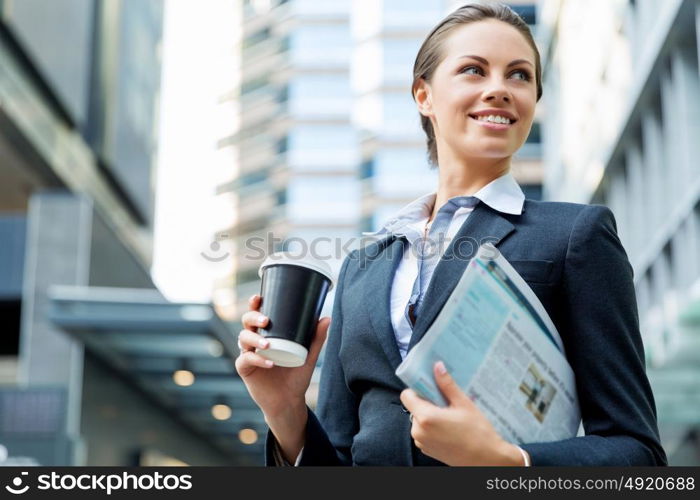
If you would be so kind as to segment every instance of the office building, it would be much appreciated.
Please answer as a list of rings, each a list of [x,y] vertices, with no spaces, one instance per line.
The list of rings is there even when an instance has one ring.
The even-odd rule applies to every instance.
[[[232,333],[209,304],[173,304],[164,299],[151,280],[153,197],[153,168],[157,147],[163,5],[161,0],[20,0],[0,1],[0,192],[0,308],[3,326],[0,359],[0,462],[7,465],[259,464],[263,421],[233,369],[237,349]]]
[[[700,257],[700,168],[697,163],[700,131],[696,118],[700,108],[700,79],[698,71],[698,45],[700,30],[700,5],[695,0],[650,1],[598,1],[541,1],[540,36],[545,57],[545,116],[543,128],[545,176],[544,193],[546,199],[605,204],[614,211],[620,237],[632,264],[649,377],[655,394],[662,440],[672,465],[697,465],[700,461],[698,433],[700,422]]]

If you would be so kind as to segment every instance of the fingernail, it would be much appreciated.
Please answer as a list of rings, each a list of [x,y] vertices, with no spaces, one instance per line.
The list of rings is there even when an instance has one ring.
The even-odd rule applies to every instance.
[[[260,316],[259,318],[258,316],[257,324],[261,326],[264,325],[267,319],[265,316]]]
[[[249,302],[251,303],[255,300],[256,296],[255,294],[253,295],[249,298]]]
[[[261,348],[264,348],[268,346],[270,342],[264,339],[260,339],[258,343]]]
[[[436,368],[437,372],[441,375],[445,375],[447,373],[446,370],[444,363],[442,361],[438,361],[436,364]]]
[[[274,364],[272,360],[266,360],[265,363],[266,366],[270,367],[274,366]]]

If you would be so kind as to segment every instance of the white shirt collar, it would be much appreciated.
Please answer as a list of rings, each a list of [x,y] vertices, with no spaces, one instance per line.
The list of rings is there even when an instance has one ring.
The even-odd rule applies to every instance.
[[[524,193],[511,173],[507,173],[495,179],[475,193],[473,195],[491,208],[503,213],[518,215],[522,214],[525,198]],[[433,192],[422,196],[407,205],[397,212],[394,217],[381,227],[378,231],[361,233],[367,236],[376,236],[391,232],[396,233],[406,226],[428,217],[434,205],[437,193]]]

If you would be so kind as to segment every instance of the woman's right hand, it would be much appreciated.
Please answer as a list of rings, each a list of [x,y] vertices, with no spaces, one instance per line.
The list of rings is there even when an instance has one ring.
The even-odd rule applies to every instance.
[[[270,361],[255,352],[255,348],[263,350],[269,347],[268,341],[257,332],[258,327],[264,327],[269,320],[259,312],[261,301],[260,295],[253,295],[249,301],[249,310],[243,314],[241,320],[244,328],[239,334],[238,341],[241,352],[235,363],[236,369],[252,398],[265,415],[266,419],[273,419],[282,415],[291,408],[305,407],[305,394],[310,384],[311,377],[326,336],[330,321],[329,317],[320,318],[305,364],[300,367],[291,368],[276,366]]]

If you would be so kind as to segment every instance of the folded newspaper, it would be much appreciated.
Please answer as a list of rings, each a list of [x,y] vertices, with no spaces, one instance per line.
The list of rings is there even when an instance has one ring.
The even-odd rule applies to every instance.
[[[412,348],[396,371],[397,376],[422,397],[439,406],[446,406],[446,401],[434,382],[433,364],[440,359],[462,390],[470,396],[504,439],[517,444],[553,441],[576,436],[581,420],[573,371],[567,361],[560,336],[544,308],[530,287],[492,244],[481,246],[438,316],[419,343]]]

